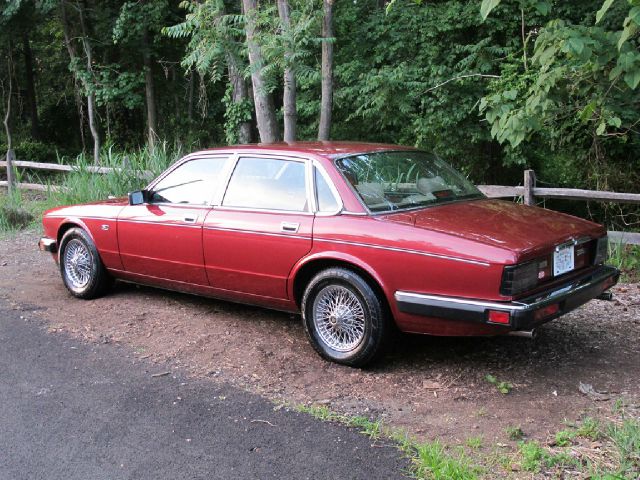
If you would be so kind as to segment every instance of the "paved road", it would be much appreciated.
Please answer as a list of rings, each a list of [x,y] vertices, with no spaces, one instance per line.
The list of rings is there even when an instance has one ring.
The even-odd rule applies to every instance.
[[[0,479],[92,480],[97,479],[287,479],[393,479],[401,477],[408,464],[393,447],[372,447],[368,438],[342,426],[314,420],[309,416],[283,410],[275,411],[268,401],[229,386],[185,378],[180,374],[152,377],[166,368],[133,358],[126,349],[111,345],[89,345],[60,334],[49,334],[37,320],[24,321],[0,299]]]

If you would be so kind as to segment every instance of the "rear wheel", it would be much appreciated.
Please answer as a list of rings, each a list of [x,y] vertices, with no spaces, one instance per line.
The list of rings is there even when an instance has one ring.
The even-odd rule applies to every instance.
[[[80,228],[71,228],[64,235],[60,243],[59,257],[60,269],[64,284],[71,294],[81,299],[91,299],[103,295],[114,282],[104,267],[94,244],[87,232]]]
[[[374,360],[381,354],[390,329],[390,322],[382,301],[376,294],[367,281],[353,271],[343,268],[330,268],[319,273],[311,280],[304,293],[302,304],[303,323],[309,340],[318,353],[326,359],[350,366],[361,367]]]

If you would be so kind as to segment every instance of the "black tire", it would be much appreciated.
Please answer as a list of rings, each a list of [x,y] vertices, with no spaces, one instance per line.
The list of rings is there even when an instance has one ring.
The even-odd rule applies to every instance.
[[[382,354],[390,333],[391,322],[383,300],[378,296],[369,283],[356,273],[348,269],[336,267],[319,272],[310,282],[303,295],[301,310],[304,328],[311,345],[323,358],[338,363],[354,367],[362,367],[373,361]]]
[[[65,232],[60,243],[59,254],[59,263],[61,275],[65,286],[73,296],[83,299],[93,299],[101,296],[113,285],[113,280],[104,267],[94,243],[86,231],[80,228],[72,228]]]

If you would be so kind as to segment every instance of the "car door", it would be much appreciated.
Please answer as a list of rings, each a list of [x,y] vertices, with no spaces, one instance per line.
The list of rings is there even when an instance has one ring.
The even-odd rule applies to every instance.
[[[241,155],[236,161],[225,192],[218,205],[213,208],[204,221],[203,234],[204,260],[210,285],[215,288],[279,299],[287,299],[287,279],[291,270],[297,261],[310,251],[312,242],[313,215],[309,192],[311,166],[309,161],[297,158],[251,155]]]
[[[219,187],[228,156],[208,156],[184,160],[149,187],[148,202],[140,205],[131,205],[124,208],[118,218],[118,239],[121,259],[125,270],[132,273],[180,282],[202,285],[209,285],[205,271],[202,242],[202,228],[204,220],[211,208],[210,203]]]

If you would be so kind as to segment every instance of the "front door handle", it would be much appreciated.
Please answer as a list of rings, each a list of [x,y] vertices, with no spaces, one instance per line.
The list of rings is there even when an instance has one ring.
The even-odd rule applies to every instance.
[[[287,222],[282,222],[280,226],[282,232],[291,233],[297,233],[299,228],[299,223]]]
[[[186,215],[183,219],[184,222],[189,223],[196,223],[197,219],[197,217],[187,216]]]

